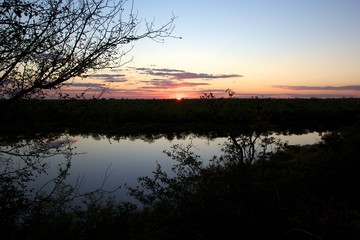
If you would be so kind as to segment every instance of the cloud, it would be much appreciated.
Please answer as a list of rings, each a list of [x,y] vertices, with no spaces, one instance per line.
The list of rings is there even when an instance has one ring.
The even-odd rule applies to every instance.
[[[104,81],[105,82],[125,82],[127,81],[125,77],[127,76],[123,74],[93,74],[88,77],[100,79]]]
[[[336,86],[300,86],[282,85],[274,85],[271,87],[284,89],[291,90],[299,91],[308,90],[313,90],[332,91],[334,90],[339,91],[360,91],[360,85],[354,85]]]
[[[132,67],[128,67],[124,69],[113,69],[108,72],[104,73],[99,72],[88,76],[91,81],[87,82],[82,81],[78,83],[68,84],[73,87],[66,90],[73,94],[80,93],[86,89],[86,94],[96,93],[96,92],[106,88],[106,97],[151,98],[168,98],[169,93],[165,93],[163,89],[172,90],[181,88],[181,92],[187,92],[185,96],[193,96],[197,97],[203,95],[203,92],[210,92],[204,89],[211,88],[211,84],[210,80],[215,79],[222,79],[231,78],[235,79],[243,76],[236,74],[216,74],[198,73],[190,72],[178,69],[164,68],[151,66],[138,68]],[[115,84],[111,86],[111,82],[120,83],[124,83],[123,85],[119,84]],[[134,97],[130,97],[133,93]]]
[[[177,73],[182,73],[186,71],[182,70],[174,69],[160,68],[136,68],[134,69],[140,72],[145,72],[145,73],[153,75],[154,74],[156,75],[157,73],[161,73],[161,72],[165,74],[168,73],[168,74]]]
[[[177,83],[172,80],[160,79],[154,79],[150,81],[141,81],[152,86],[146,86],[141,88],[146,89],[153,88],[162,89],[179,88],[186,87],[194,87],[204,85],[211,85],[208,83],[201,83],[187,82],[183,82]]]
[[[242,77],[242,75],[234,74],[223,74],[217,75],[202,73],[197,73],[187,72],[183,70],[171,69],[163,69],[143,68],[136,68],[135,70],[139,71],[142,74],[146,74],[154,76],[163,77],[171,77],[169,78],[174,80],[195,79],[214,79],[229,78]]]
[[[94,88],[99,88],[104,87],[105,84],[99,83],[72,83],[68,85],[71,87],[79,87]]]

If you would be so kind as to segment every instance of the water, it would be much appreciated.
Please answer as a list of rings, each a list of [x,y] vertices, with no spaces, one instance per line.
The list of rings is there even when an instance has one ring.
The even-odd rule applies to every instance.
[[[80,191],[91,191],[102,186],[106,190],[112,190],[125,183],[129,186],[134,187],[138,184],[138,177],[145,176],[151,176],[156,167],[156,163],[159,163],[165,171],[169,172],[175,162],[162,151],[166,150],[170,150],[174,144],[181,144],[185,145],[192,143],[194,152],[199,155],[204,162],[206,162],[215,155],[220,155],[220,151],[221,145],[228,139],[219,137],[211,139],[190,134],[179,138],[169,139],[163,136],[157,137],[156,139],[123,137],[115,139],[104,136],[87,136],[77,135],[73,136],[65,135],[58,139],[47,143],[47,146],[52,147],[68,141],[71,142],[74,154],[71,159],[71,170],[67,182],[74,185],[81,179]],[[312,144],[318,142],[321,138],[320,134],[315,132],[299,135],[280,135],[274,134],[273,136],[291,144]],[[57,155],[49,159],[49,175],[42,174],[35,183],[37,190],[52,176],[56,173],[56,166],[64,160],[64,155]],[[136,203],[136,201],[127,195],[127,190],[123,187],[114,193],[117,199],[123,201],[128,201]]]

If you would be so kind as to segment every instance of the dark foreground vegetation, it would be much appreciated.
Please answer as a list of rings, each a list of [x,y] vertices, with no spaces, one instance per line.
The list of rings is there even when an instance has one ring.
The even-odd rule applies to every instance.
[[[0,232],[12,239],[226,239],[234,238],[243,239],[360,239],[360,161],[359,153],[360,139],[360,99],[303,99],[283,100],[267,99],[225,100],[203,99],[183,101],[161,100],[136,101],[130,100],[78,101],[24,101],[11,106],[11,111],[1,117],[1,130],[5,136],[11,131],[19,134],[50,131],[72,131],[77,132],[96,131],[112,134],[126,133],[130,134],[142,131],[191,131],[201,128],[204,132],[217,130],[222,134],[228,134],[230,140],[222,155],[212,158],[209,165],[204,165],[191,150],[191,146],[176,145],[165,153],[174,161],[174,178],[163,171],[160,165],[154,167],[154,175],[141,177],[137,188],[128,188],[130,194],[138,199],[145,207],[140,209],[129,203],[119,202],[102,194],[90,194],[85,196],[81,205],[70,202],[75,198],[67,198],[67,191],[75,191],[68,187],[59,188],[57,194],[32,202],[20,183],[27,176],[21,176],[17,182],[6,174],[6,169],[2,165],[0,203]],[[277,151],[257,155],[256,161],[246,162],[243,155],[249,142],[256,134],[268,131],[300,132],[309,130],[332,130],[329,134],[324,135],[320,143],[306,146],[290,146],[278,143]]]

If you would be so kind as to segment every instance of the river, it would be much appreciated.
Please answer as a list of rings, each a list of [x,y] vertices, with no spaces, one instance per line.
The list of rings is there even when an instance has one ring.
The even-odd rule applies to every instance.
[[[192,143],[192,151],[199,155],[205,164],[215,155],[219,156],[221,153],[221,147],[227,139],[223,137],[211,138],[189,134],[169,139],[168,137],[160,136],[154,138],[138,137],[120,137],[114,138],[101,135],[69,135],[65,134],[59,138],[46,144],[53,147],[60,143],[67,142],[71,143],[72,151],[70,174],[66,181],[71,184],[81,183],[79,189],[81,192],[90,191],[100,187],[110,191],[125,184],[132,187],[136,186],[138,177],[145,176],[151,176],[156,167],[156,163],[159,163],[165,171],[171,173],[171,168],[175,162],[162,151],[166,150],[170,150],[174,144],[179,144],[186,145]],[[317,132],[311,132],[299,135],[293,135],[273,134],[273,136],[287,142],[292,145],[296,145],[313,144],[321,140],[321,134]],[[42,174],[35,182],[37,190],[52,176],[56,173],[56,165],[64,161],[64,155],[55,155],[49,159],[49,164],[48,175]],[[136,203],[136,201],[127,195],[127,189],[123,187],[112,194],[120,201],[128,201]]]

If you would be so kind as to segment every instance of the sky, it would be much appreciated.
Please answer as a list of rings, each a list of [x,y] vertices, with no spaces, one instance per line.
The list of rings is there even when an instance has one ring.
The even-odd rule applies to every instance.
[[[86,79],[74,83],[74,87],[90,86],[94,91],[100,86],[106,86],[110,89],[102,97],[112,98],[198,98],[206,93],[212,93],[219,97],[226,96],[225,90],[230,89],[236,93],[235,97],[307,98],[312,97],[326,98],[331,97],[360,97],[360,0],[224,0],[220,1],[204,0],[135,0],[135,8],[138,13],[138,17],[150,21],[154,20],[157,26],[164,24],[174,15],[176,17],[173,35],[181,38],[166,38],[163,44],[146,38],[130,44],[133,50],[126,55],[124,61],[133,59],[119,69],[105,70],[97,72]]]

